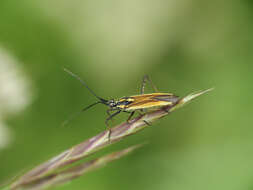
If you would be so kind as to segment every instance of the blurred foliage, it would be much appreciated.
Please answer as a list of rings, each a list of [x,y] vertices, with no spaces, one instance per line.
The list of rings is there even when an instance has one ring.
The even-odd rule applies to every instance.
[[[252,163],[253,153],[252,105],[251,96],[253,92],[252,88],[253,32],[252,15],[253,6],[252,1],[247,0],[202,1],[198,0],[190,1],[163,0],[153,1],[136,0],[124,1],[63,1],[1,0],[0,5],[0,46],[17,60],[17,65],[33,85],[31,91],[34,97],[31,104],[20,112],[4,117],[4,121],[12,135],[12,140],[8,146],[0,150],[0,181],[4,181],[42,162],[104,129],[105,108],[99,105],[73,121],[68,127],[61,128],[61,123],[72,113],[93,102],[95,98],[75,80],[62,71],[62,67],[66,67],[78,74],[100,95],[110,99],[139,93],[140,81],[143,74],[149,74],[154,82],[161,91],[174,93],[181,96],[197,90],[215,87],[215,91],[156,123],[150,128],[137,135],[130,137],[123,142],[108,148],[104,153],[149,140],[149,145],[123,159],[57,189],[155,189],[202,189],[252,189],[253,167]],[[116,119],[114,123],[119,123],[127,117],[124,113]]]

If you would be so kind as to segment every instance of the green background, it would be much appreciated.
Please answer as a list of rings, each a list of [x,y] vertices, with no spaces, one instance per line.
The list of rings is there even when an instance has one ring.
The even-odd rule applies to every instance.
[[[83,0],[63,1],[51,0],[36,1],[30,0],[0,0],[0,47],[15,59],[17,69],[24,74],[31,85],[28,92],[31,96],[30,103],[21,111],[10,114],[1,111],[3,121],[13,136],[9,144],[0,150],[0,179],[2,183],[16,175],[31,168],[70,147],[81,142],[105,129],[106,108],[100,105],[91,109],[74,120],[67,126],[61,128],[61,123],[70,115],[97,100],[78,82],[65,73],[61,68],[65,67],[76,73],[88,83],[91,88],[101,96],[107,98],[117,98],[130,95],[139,94],[141,79],[144,74],[149,74],[160,91],[173,93],[182,96],[200,90],[215,87],[214,91],[197,99],[192,103],[157,122],[153,126],[102,151],[97,156],[143,142],[149,142],[146,146],[123,158],[56,189],[103,189],[146,189],[201,190],[216,189],[224,190],[243,189],[248,190],[253,188],[253,135],[252,118],[253,46],[253,3],[249,0],[202,1],[198,0],[189,1],[185,0],[156,1],[146,0],[113,1]],[[115,124],[125,120],[127,116],[122,114],[115,120]],[[146,92],[152,92],[149,87]]]

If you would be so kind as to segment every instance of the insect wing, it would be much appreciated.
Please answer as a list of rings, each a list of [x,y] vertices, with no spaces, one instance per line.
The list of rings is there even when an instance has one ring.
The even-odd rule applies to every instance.
[[[164,95],[160,96],[156,96],[152,98],[159,101],[163,101],[170,102],[173,104],[176,103],[179,99],[179,97],[173,95],[169,95],[165,96],[167,95]]]
[[[178,101],[179,98],[178,97],[171,94],[161,93],[155,93],[151,94],[147,94],[135,96],[133,96],[129,97],[135,100],[130,104],[126,106],[126,110],[131,111],[141,109],[145,109],[159,107],[170,105]]]

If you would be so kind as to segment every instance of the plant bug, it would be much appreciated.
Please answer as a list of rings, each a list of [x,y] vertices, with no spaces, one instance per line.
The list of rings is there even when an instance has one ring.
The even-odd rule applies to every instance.
[[[160,108],[165,106],[174,105],[181,99],[177,96],[176,96],[171,93],[160,93],[150,79],[148,75],[144,75],[142,82],[140,95],[129,96],[127,97],[123,97],[117,100],[113,99],[109,100],[107,100],[96,95],[93,90],[91,90],[83,80],[78,76],[65,68],[64,67],[64,71],[65,71],[72,76],[77,79],[100,101],[98,101],[84,108],[79,112],[76,114],[78,114],[98,104],[103,104],[109,107],[109,109],[107,109],[107,114],[109,115],[105,122],[107,127],[109,128],[109,136],[110,134],[110,130],[108,122],[114,117],[120,113],[123,112],[131,113],[130,114],[128,118],[127,121],[128,123],[132,117],[137,110],[141,115],[142,112],[147,110]],[[144,89],[147,82],[147,81],[151,84],[152,88],[156,92],[148,94],[144,94]],[[64,124],[74,117],[73,116],[68,120],[64,123]],[[146,124],[150,125],[148,122],[144,121]],[[111,115],[111,112],[115,112],[113,113]]]

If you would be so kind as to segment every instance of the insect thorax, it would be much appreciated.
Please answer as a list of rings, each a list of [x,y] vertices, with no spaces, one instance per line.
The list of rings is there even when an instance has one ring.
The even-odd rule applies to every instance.
[[[134,100],[133,98],[127,97],[122,97],[124,98],[120,98],[117,102],[116,100],[116,107],[119,109],[124,109],[128,107]]]

